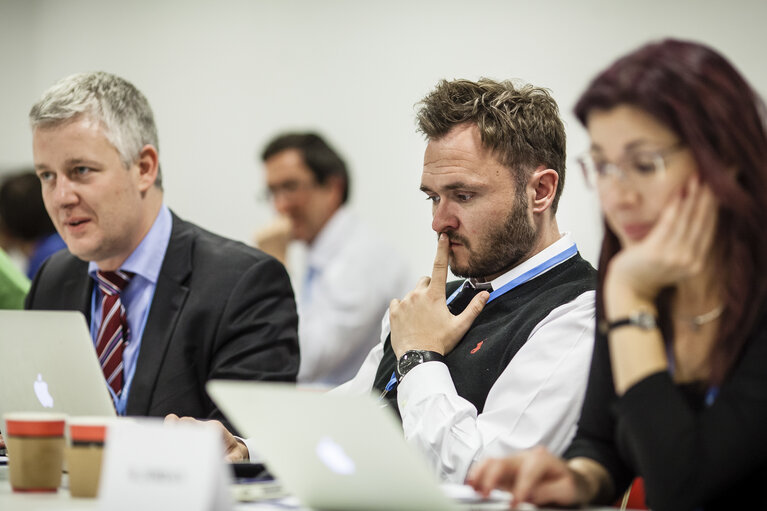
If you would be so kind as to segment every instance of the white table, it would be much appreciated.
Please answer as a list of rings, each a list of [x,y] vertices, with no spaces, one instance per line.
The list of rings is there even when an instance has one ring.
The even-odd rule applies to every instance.
[[[55,511],[59,510],[74,511],[99,510],[99,503],[97,499],[79,498],[71,497],[68,488],[68,482],[66,474],[62,477],[62,485],[56,493],[20,493],[12,491],[8,478],[8,467],[4,465],[0,467],[0,511]],[[266,502],[249,502],[235,504],[235,510],[263,510],[278,509],[283,511],[287,508],[283,506],[274,506]]]
[[[8,467],[3,464],[0,468],[0,511],[86,511],[99,509],[99,503],[97,499],[74,498],[69,495],[67,476],[63,475],[62,486],[56,493],[17,493],[12,491],[8,478]],[[235,511],[274,510],[295,509],[299,511],[303,510],[282,505],[275,505],[268,502],[244,502],[234,505]],[[585,508],[585,511],[615,511],[615,508],[604,507],[602,508]],[[482,511],[498,509],[508,509],[504,506],[486,506],[481,506]],[[539,511],[546,511],[541,507]],[[303,511],[312,511],[304,509]]]

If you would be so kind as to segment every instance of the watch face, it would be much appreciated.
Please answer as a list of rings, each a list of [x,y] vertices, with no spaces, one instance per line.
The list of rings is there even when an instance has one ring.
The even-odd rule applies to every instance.
[[[397,367],[399,375],[402,376],[414,367],[419,364],[423,362],[423,354],[417,351],[408,351],[402,356],[398,362]]]
[[[655,317],[651,314],[645,311],[641,311],[631,318],[632,323],[643,329],[648,330],[652,329],[656,327],[656,322]]]

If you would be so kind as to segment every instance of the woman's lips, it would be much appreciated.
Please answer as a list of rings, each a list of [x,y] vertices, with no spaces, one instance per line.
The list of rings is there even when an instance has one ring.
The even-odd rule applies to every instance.
[[[641,224],[626,224],[620,227],[627,237],[633,240],[638,240],[642,239],[649,233],[653,226],[653,224],[647,223]]]

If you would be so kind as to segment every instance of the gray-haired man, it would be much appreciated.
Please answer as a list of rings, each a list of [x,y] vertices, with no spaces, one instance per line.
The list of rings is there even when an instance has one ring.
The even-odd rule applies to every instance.
[[[212,234],[175,216],[163,203],[157,135],[152,113],[146,98],[128,81],[105,72],[73,75],[52,86],[31,110],[34,160],[47,210],[69,249],[50,258],[37,274],[27,299],[27,309],[81,310],[87,318],[108,386],[119,414],[162,416],[173,413],[203,418],[221,416],[203,389],[207,380],[215,378],[294,381],[298,370],[297,321],[293,293],[283,265],[258,250]]]

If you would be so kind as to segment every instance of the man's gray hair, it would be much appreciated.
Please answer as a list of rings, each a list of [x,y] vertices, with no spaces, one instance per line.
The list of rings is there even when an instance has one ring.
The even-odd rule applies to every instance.
[[[146,98],[133,84],[118,76],[103,72],[73,74],[61,80],[48,89],[41,98],[31,109],[29,115],[30,123],[33,130],[39,127],[48,127],[66,123],[82,116],[100,123],[106,137],[117,150],[125,167],[130,167],[138,158],[142,148],[149,143],[159,152],[158,137],[152,111]],[[159,168],[155,185],[162,189],[162,178]]]

